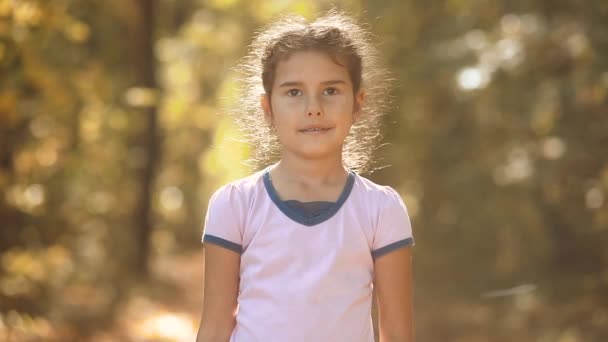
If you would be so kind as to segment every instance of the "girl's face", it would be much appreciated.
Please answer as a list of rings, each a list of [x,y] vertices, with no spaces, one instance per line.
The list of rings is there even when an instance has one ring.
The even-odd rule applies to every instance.
[[[364,99],[363,90],[353,95],[353,86],[346,67],[335,63],[327,53],[313,51],[295,52],[287,59],[278,63],[276,67],[274,81],[270,98],[266,94],[262,98],[262,105],[267,123],[274,125],[284,153],[289,153],[308,159],[341,156],[343,144],[353,122],[358,118]]]

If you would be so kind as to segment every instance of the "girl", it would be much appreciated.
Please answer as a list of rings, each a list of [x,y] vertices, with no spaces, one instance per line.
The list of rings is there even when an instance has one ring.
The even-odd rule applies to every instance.
[[[375,290],[378,307],[380,342],[413,341],[411,263],[412,229],[405,204],[393,188],[376,184],[358,174],[370,168],[372,151],[378,136],[379,119],[384,110],[385,76],[375,65],[375,51],[370,47],[368,34],[350,18],[340,13],[331,12],[311,23],[307,23],[301,18],[286,18],[270,26],[257,36],[242,69],[247,75],[239,122],[256,148],[255,160],[265,162],[278,155],[278,161],[245,178],[224,185],[211,196],[206,214],[202,241],[205,245],[205,272],[203,313],[197,341],[266,342],[328,341],[369,342],[374,340],[371,316],[372,291]]]

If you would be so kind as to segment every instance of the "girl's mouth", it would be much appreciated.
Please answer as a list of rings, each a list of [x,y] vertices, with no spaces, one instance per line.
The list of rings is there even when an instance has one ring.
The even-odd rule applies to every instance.
[[[311,128],[307,129],[299,130],[299,132],[307,134],[321,134],[326,132],[330,130],[332,128]]]

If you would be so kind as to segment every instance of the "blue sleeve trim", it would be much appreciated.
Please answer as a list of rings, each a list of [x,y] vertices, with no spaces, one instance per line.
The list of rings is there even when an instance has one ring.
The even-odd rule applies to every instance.
[[[414,245],[414,241],[412,237],[407,238],[390,244],[372,251],[372,258],[375,259],[394,250],[404,247]]]
[[[227,240],[216,236],[205,234],[203,241],[205,243],[211,243],[228,249],[234,251],[238,253],[242,253],[242,246],[233,242]]]

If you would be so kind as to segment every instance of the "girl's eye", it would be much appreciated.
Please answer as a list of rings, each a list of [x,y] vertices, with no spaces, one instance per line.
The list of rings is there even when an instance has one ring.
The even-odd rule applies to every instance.
[[[334,95],[338,94],[338,90],[335,88],[328,88],[324,91],[324,95]]]
[[[299,96],[301,93],[302,92],[298,89],[291,89],[287,91],[288,96]]]

